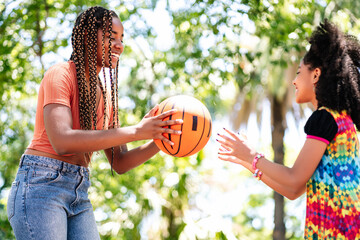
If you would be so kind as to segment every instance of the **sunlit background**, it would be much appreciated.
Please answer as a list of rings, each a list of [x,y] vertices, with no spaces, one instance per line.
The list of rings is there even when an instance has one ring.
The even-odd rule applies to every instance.
[[[101,151],[95,155],[91,166],[92,186],[89,193],[102,239],[275,239],[302,239],[305,216],[305,196],[293,201],[286,200],[283,205],[274,200],[273,191],[261,182],[254,179],[248,171],[239,165],[220,161],[217,157],[218,147],[215,134],[222,132],[224,127],[240,132],[244,132],[253,146],[268,157],[291,167],[306,138],[302,128],[312,111],[307,105],[298,106],[293,100],[294,89],[291,84],[298,64],[308,45],[306,39],[318,23],[327,18],[339,25],[344,31],[360,36],[360,7],[358,1],[303,0],[265,1],[212,1],[158,0],[132,1],[92,0],[88,1],[32,0],[3,1],[0,5],[0,54],[0,89],[1,93],[0,116],[1,149],[0,156],[0,239],[15,239],[6,217],[6,203],[8,192],[16,172],[19,159],[31,138],[35,119],[36,95],[43,74],[52,64],[68,60],[72,50],[70,40],[73,23],[78,13],[90,6],[101,5],[116,11],[122,20],[125,31],[125,50],[120,59],[119,72],[119,112],[123,126],[136,124],[152,106],[169,96],[187,94],[196,97],[208,107],[213,119],[213,130],[211,140],[200,153],[187,158],[176,158],[160,153],[143,165],[123,175],[112,176],[109,165]],[[277,238],[273,236],[274,227],[284,224],[286,230]],[[274,219],[274,205],[286,214],[283,219]],[[144,142],[129,143],[130,149]]]

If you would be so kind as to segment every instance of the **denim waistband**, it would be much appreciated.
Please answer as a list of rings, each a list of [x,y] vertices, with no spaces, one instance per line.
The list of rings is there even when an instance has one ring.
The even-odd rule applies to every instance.
[[[89,169],[85,167],[71,164],[63,161],[47,157],[34,155],[23,154],[20,160],[19,167],[26,166],[34,165],[46,167],[50,168],[64,172],[76,173],[80,173],[82,175],[89,176]]]

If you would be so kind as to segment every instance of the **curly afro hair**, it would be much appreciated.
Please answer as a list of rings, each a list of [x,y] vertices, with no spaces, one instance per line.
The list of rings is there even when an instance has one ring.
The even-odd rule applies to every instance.
[[[360,47],[359,42],[356,37],[341,32],[337,26],[326,20],[318,26],[310,38],[309,42],[311,45],[309,50],[306,54],[303,59],[304,64],[308,66],[312,70],[316,68],[321,68],[321,74],[315,89],[316,96],[318,103],[318,107],[324,106],[337,111],[346,110],[351,117],[358,130],[360,130],[360,54]]]

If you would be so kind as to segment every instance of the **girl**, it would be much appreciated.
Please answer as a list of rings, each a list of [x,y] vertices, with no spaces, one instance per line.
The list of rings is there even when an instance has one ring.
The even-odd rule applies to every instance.
[[[78,16],[72,34],[72,41],[73,51],[69,61],[55,65],[47,71],[41,83],[39,92],[34,137],[21,159],[19,169],[8,199],[8,218],[18,240],[41,239],[51,240],[80,239],[92,240],[100,238],[97,230],[92,208],[87,192],[90,185],[88,165],[93,151],[104,150],[111,165],[117,173],[121,174],[145,162],[160,150],[155,145],[152,141],[128,152],[125,143],[138,140],[153,139],[160,139],[170,144],[174,144],[162,135],[166,133],[179,134],[182,132],[162,127],[177,124],[182,124],[181,120],[162,121],[162,119],[176,112],[172,110],[155,117],[158,106],[149,111],[137,125],[128,127],[119,128],[118,116],[117,77],[118,60],[124,49],[123,41],[124,31],[123,26],[118,16],[112,11],[99,7],[91,7]],[[104,73],[104,79],[110,78],[109,82],[100,80],[98,75],[102,69]],[[105,69],[109,69],[109,74],[105,75]]]
[[[274,190],[290,199],[295,199],[306,191],[307,203],[304,239],[360,239],[360,172],[359,143],[354,123],[359,130],[360,124],[360,45],[355,37],[343,34],[336,26],[325,20],[324,24],[320,24],[310,38],[310,48],[302,60],[298,69],[297,76],[293,82],[296,89],[296,103],[310,103],[317,109],[309,118],[304,128],[307,138],[294,164],[291,168],[277,164],[266,159],[263,154],[258,153],[250,147],[245,138],[227,129],[225,134],[219,134],[221,146],[219,152],[219,159],[240,164],[250,170],[254,175]]]

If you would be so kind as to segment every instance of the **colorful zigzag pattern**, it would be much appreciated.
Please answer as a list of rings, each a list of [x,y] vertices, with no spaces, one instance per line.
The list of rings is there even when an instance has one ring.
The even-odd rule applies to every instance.
[[[335,137],[329,144],[320,162],[313,175],[307,183],[307,202],[305,228],[304,238],[309,240],[324,239],[350,240],[355,239],[360,239],[360,170],[359,143],[354,125],[352,120],[344,111],[340,113],[326,108],[325,109],[332,114],[338,126],[338,131]]]

